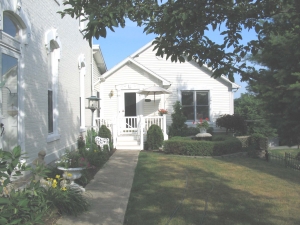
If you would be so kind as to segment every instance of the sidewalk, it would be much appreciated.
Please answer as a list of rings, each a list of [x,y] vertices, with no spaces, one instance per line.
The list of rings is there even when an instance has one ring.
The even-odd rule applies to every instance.
[[[57,221],[57,225],[123,225],[124,218],[132,184],[135,170],[137,164],[139,152],[138,150],[117,150],[110,158],[106,164],[101,168],[94,178],[85,188],[87,197],[91,205],[89,211],[77,217],[64,216]]]

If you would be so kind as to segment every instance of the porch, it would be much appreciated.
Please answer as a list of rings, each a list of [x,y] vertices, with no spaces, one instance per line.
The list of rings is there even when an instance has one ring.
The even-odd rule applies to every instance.
[[[167,140],[168,138],[166,127],[166,116],[165,114],[161,116],[145,116],[141,115],[137,116],[121,117],[121,116],[114,118],[98,118],[100,117],[94,119],[94,123],[98,128],[102,125],[106,125],[110,130],[112,134],[113,147],[117,149],[121,149],[144,150],[144,141],[146,141],[147,133],[150,126],[154,124],[158,125],[161,129],[164,136],[164,140]]]

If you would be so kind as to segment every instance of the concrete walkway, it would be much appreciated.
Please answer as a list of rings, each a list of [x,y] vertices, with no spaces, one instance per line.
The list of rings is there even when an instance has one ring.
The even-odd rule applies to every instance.
[[[139,151],[135,150],[117,150],[110,158],[106,164],[99,171],[94,178],[85,188],[87,197],[91,205],[89,211],[77,217],[64,216],[57,221],[57,225],[123,225],[124,218],[132,184],[135,170],[138,159]]]

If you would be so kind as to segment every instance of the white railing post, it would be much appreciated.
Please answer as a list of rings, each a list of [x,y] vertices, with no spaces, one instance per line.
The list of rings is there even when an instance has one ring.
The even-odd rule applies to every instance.
[[[115,150],[117,143],[118,127],[117,118],[117,117],[115,117],[112,122],[113,140],[113,147]]]
[[[163,122],[162,126],[163,124],[163,128],[164,140],[168,140],[168,138],[166,126],[166,114],[163,114],[163,121],[161,122]]]
[[[138,128],[138,129],[140,133],[140,150],[143,150],[144,148],[144,119],[143,115],[140,115],[140,122]]]

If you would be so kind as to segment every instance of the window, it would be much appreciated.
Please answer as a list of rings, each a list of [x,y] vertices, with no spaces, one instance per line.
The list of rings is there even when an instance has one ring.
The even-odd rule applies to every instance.
[[[53,92],[52,90],[48,90],[48,133],[53,133]]]
[[[19,36],[19,30],[20,30],[18,26],[14,21],[12,17],[7,13],[4,12],[3,19],[3,31],[11,36],[15,38],[18,38]]]
[[[48,113],[48,133],[47,142],[51,142],[59,139],[60,137],[58,127],[58,119],[59,115],[58,108],[58,80],[59,68],[60,50],[60,46],[61,46],[56,30],[53,29],[46,33],[46,46],[48,54],[48,88],[47,92],[48,110],[47,115]]]
[[[204,118],[209,118],[209,92],[207,91],[182,91],[182,99],[181,99],[183,110],[184,115],[186,116],[188,121],[195,121],[201,119],[199,118],[206,119]]]

